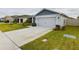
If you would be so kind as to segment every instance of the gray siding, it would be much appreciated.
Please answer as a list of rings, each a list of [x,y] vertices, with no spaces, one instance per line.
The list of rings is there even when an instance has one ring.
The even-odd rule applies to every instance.
[[[77,19],[67,19],[65,20],[66,24],[66,25],[73,26],[79,26],[79,20]]]
[[[55,14],[59,14],[59,13],[52,11],[44,9],[43,10],[36,14],[35,16],[42,15],[50,15]]]

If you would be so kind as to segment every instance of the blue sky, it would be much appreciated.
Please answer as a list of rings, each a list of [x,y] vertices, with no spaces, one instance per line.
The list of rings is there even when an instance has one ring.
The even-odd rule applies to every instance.
[[[40,8],[0,8],[0,17],[1,17],[9,15],[28,15],[26,14],[30,15],[33,15],[40,11],[42,9]],[[50,8],[50,10],[53,10],[58,12],[63,13],[71,17],[77,18],[75,17],[79,16],[79,9],[77,8]]]

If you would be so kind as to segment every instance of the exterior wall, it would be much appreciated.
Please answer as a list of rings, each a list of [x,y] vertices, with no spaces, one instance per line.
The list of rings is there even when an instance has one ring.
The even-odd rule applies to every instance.
[[[65,26],[65,21],[66,17],[61,15],[61,26]]]
[[[44,15],[36,16],[35,19],[39,17],[55,17],[56,19],[56,25],[60,25],[61,27],[64,26],[68,26],[66,25],[73,26],[79,26],[79,20],[77,19],[65,17],[65,16],[57,14],[52,14],[54,15]]]
[[[25,21],[29,18],[23,18],[23,22],[27,22]]]
[[[19,23],[23,23],[21,21],[22,18],[24,24],[25,21],[29,18],[23,17],[18,17],[20,18],[16,18],[19,19]]]
[[[56,18],[56,23],[55,21],[56,25],[60,25],[61,27],[65,26],[65,21],[66,17],[59,14],[54,14],[52,15],[44,15],[36,16],[35,18],[37,21],[39,17],[52,17]]]
[[[10,17],[12,16],[7,16],[4,18],[6,22],[7,19],[11,25],[12,22],[13,23],[14,18]]]
[[[66,25],[73,26],[79,26],[79,20],[78,19],[70,18],[66,17],[61,15],[60,18],[60,19],[62,19],[57,22],[58,23],[62,26],[68,26]]]
[[[60,15],[57,16],[56,25],[60,25],[61,27],[66,25],[64,23],[65,17],[61,15]]]
[[[66,19],[66,25],[73,26],[79,26],[79,20],[77,19]]]
[[[64,26],[64,17],[60,16],[62,15],[56,14],[52,14],[54,15],[44,15],[36,16],[35,19],[36,19],[35,22],[41,17],[42,19],[44,17],[49,18],[50,17],[53,21],[53,19],[57,20],[55,21],[55,25],[60,25],[61,27]],[[48,20],[49,20],[49,19],[48,18]],[[52,21],[52,23],[53,23],[53,22]]]

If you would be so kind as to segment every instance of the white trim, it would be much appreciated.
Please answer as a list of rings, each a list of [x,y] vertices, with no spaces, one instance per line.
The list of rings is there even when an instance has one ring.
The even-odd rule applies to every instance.
[[[44,15],[36,16],[36,18],[41,17],[57,17],[58,15],[59,14],[55,14],[51,15]]]
[[[32,22],[33,24],[33,20],[34,20],[32,16]]]

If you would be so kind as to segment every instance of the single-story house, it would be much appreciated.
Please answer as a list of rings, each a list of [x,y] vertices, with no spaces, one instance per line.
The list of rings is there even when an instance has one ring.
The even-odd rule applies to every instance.
[[[30,17],[29,15],[16,15],[12,16],[6,16],[1,20],[7,21],[9,23],[13,23],[15,21],[17,23],[23,23],[27,21]]]
[[[62,27],[66,25],[65,22],[68,17],[68,16],[65,15],[57,12],[46,9],[44,9],[42,10],[36,14],[32,17],[32,24],[36,24],[36,26],[46,27],[55,28],[57,24],[58,25],[61,27]]]
[[[23,23],[28,20],[29,16],[25,15],[20,15],[22,16],[12,16],[17,23]]]
[[[4,19],[6,21],[9,23],[13,23],[13,19],[14,20],[11,16],[5,16]]]

